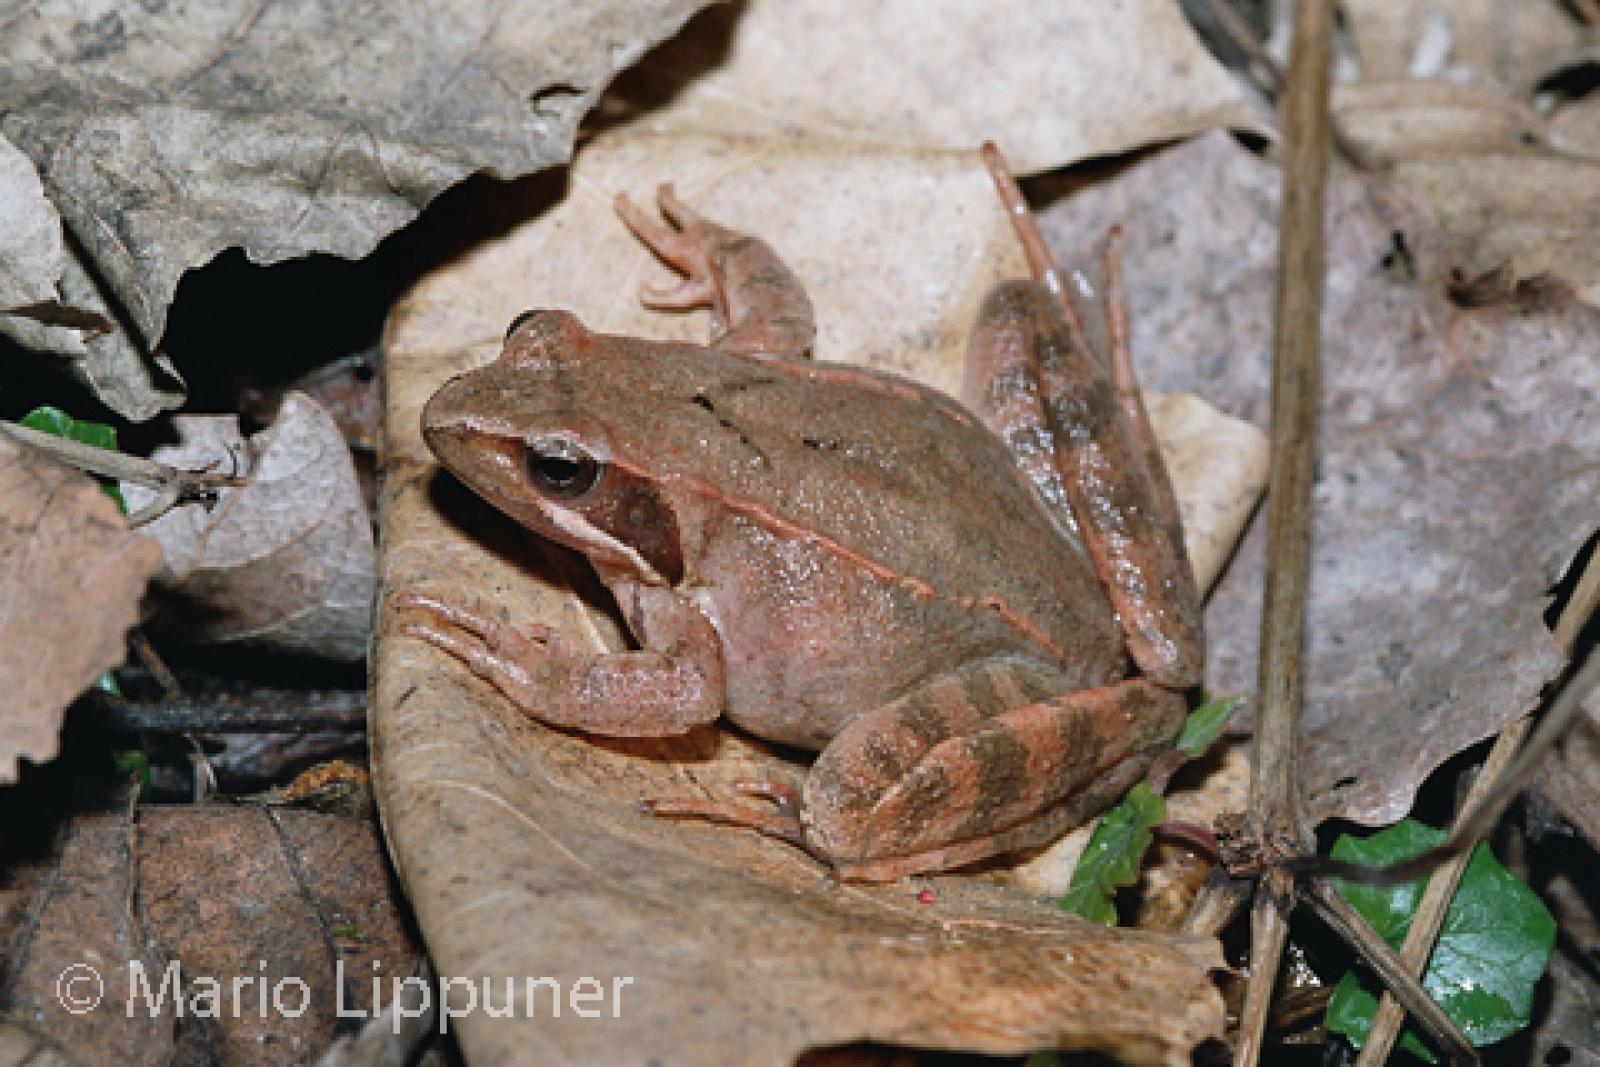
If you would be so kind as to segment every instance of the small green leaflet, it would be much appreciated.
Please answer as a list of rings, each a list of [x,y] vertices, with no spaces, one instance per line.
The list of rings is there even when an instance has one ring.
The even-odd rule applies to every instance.
[[[1154,827],[1166,819],[1165,799],[1142,781],[1102,817],[1076,866],[1067,894],[1059,900],[1061,908],[1102,925],[1115,926],[1117,918],[1112,899],[1118,889],[1135,883],[1144,852],[1150,844]],[[1229,698],[1208,702],[1190,713],[1175,747],[1191,759],[1200,755],[1217,739],[1240,698]]]
[[[110,451],[118,451],[115,428],[105,424],[75,420],[60,409],[50,406],[40,406],[29,412],[21,421],[21,425],[34,430]],[[101,489],[117,506],[121,514],[125,516],[129,512],[117,481],[106,478],[98,478]],[[95,687],[117,697],[123,695],[113,673],[108,670],[95,682]]]
[[[1422,984],[1476,1047],[1494,1043],[1524,1028],[1529,1022],[1535,986],[1546,967],[1555,939],[1555,921],[1538,897],[1497,862],[1485,844],[1474,851],[1450,907]],[[1425,879],[1399,887],[1363,886],[1335,880],[1337,890],[1396,950],[1401,945],[1426,885]],[[1446,840],[1447,833],[1408,819],[1361,840],[1342,835],[1331,851],[1332,857],[1370,865],[1387,865],[1412,857]],[[1375,980],[1365,972],[1346,972],[1326,1008],[1327,1029],[1347,1035],[1358,1048],[1365,1042],[1376,1007]],[[1430,1063],[1437,1061],[1413,1030],[1406,1029],[1401,1046]]]
[[[1165,818],[1165,800],[1142,781],[1133,787],[1125,797],[1102,817],[1075,868],[1068,892],[1059,902],[1062,908],[1091,921],[1110,926],[1115,926],[1118,918],[1111,900],[1118,888],[1135,883],[1143,854],[1152,839],[1152,829]]]
[[[1241,696],[1208,701],[1190,714],[1175,745],[1192,759],[1200,756],[1216,741],[1234,711],[1242,701]]]
[[[118,451],[115,428],[105,424],[75,420],[60,409],[49,406],[40,406],[28,413],[21,421],[21,426],[109,451]],[[119,487],[113,479],[99,478],[103,490],[116,504],[123,515],[127,515],[127,508]]]

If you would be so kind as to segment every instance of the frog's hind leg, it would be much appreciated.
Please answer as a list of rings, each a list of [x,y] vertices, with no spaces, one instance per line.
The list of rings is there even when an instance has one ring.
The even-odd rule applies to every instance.
[[[984,155],[1037,279],[1002,284],[986,299],[968,349],[967,400],[1003,439],[1057,523],[1078,533],[1123,626],[1129,652],[1145,676],[1169,686],[1185,687],[1199,682],[1203,649],[1199,596],[1184,547],[1175,498],[1140,397],[1132,367],[1114,236],[1107,252],[1107,325],[1111,356],[1103,360],[1092,349],[1060,274],[1015,184],[991,145]]]
[[[949,719],[950,732],[940,737],[930,728],[946,716],[937,693],[885,706],[852,722],[819,758],[806,784],[804,819],[811,846],[831,857],[841,878],[874,881],[957,866],[1045,843],[1104,808],[1140,778],[1155,755],[1169,746],[1183,720],[1183,696],[1139,678],[1028,703],[971,723]]]
[[[712,347],[738,355],[803,357],[809,354],[815,334],[814,311],[801,283],[770,247],[759,239],[724,228],[687,208],[668,183],[658,190],[658,205],[666,222],[659,221],[635,205],[624,193],[615,197],[615,210],[634,235],[667,264],[685,276],[680,285],[667,289],[644,287],[640,298],[647,307],[669,310],[687,310],[706,306],[712,310]]]

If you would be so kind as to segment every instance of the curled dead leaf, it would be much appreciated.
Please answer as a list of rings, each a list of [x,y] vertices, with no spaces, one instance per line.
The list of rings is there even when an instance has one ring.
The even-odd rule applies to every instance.
[[[195,643],[240,643],[352,662],[365,656],[373,583],[374,552],[371,525],[349,451],[334,421],[304,394],[290,393],[281,406],[277,423],[246,441],[239,432],[236,416],[180,417],[173,421],[183,443],[155,450],[153,458],[180,468],[225,470],[250,479],[243,488],[219,490],[216,502],[180,506],[142,528],[162,545],[166,562],[156,581],[163,601],[154,622]],[[154,495],[152,490],[124,482],[123,492],[135,511]]]

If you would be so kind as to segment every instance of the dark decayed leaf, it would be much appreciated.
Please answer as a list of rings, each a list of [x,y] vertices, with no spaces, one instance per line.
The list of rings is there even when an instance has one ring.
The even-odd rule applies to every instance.
[[[1554,941],[1555,923],[1542,901],[1495,860],[1486,845],[1478,845],[1449,906],[1442,931],[1423,978],[1424,987],[1476,1046],[1499,1041],[1529,1024],[1535,986],[1546,967]],[[1396,950],[1401,946],[1427,882],[1426,878],[1404,886],[1384,887],[1335,882],[1338,890]],[[1342,835],[1331,851],[1335,858],[1370,865],[1389,865],[1416,855],[1446,839],[1446,833],[1408,819],[1363,839]],[[1373,980],[1352,970],[1341,979],[1326,1011],[1328,1029],[1349,1036],[1358,1047],[1365,1041],[1377,1003]],[[1432,1063],[1434,1058],[1413,1031],[1407,1030],[1402,1045]]]

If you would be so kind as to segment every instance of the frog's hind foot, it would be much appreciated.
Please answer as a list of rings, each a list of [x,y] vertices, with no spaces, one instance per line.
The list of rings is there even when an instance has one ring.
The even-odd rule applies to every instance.
[[[801,799],[798,790],[782,782],[742,780],[734,783],[734,790],[741,795],[763,797],[773,802],[775,810],[763,810],[730,801],[701,800],[688,798],[654,798],[641,802],[645,811],[658,817],[703,819],[720,824],[747,828],[795,846],[818,858],[822,858],[807,840],[800,815]]]

